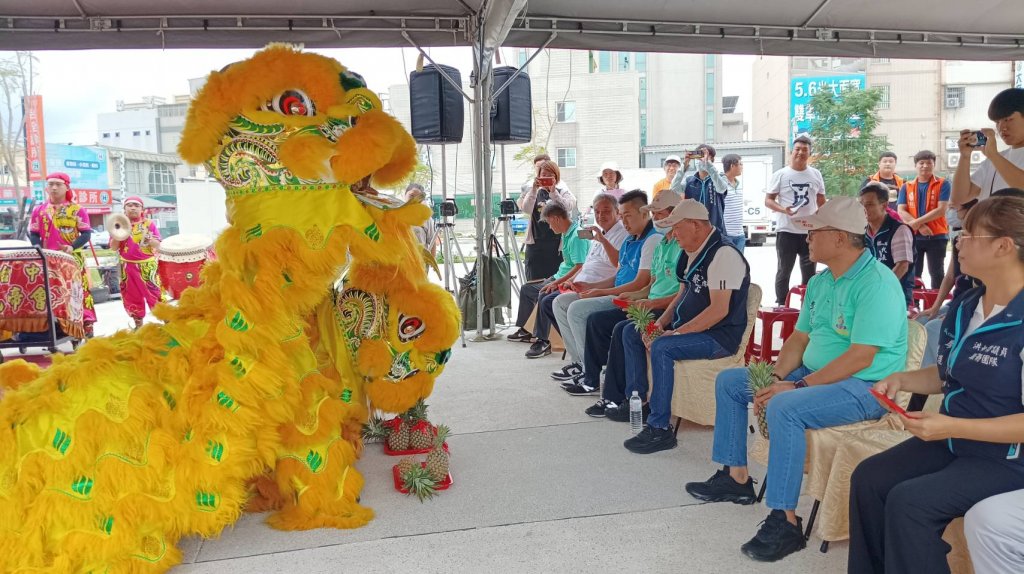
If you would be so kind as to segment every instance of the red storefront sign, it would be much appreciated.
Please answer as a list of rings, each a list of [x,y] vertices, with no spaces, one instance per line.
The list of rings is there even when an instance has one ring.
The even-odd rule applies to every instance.
[[[29,187],[25,187],[21,188],[21,192],[19,193],[17,188],[13,186],[0,186],[0,200],[9,201],[16,201],[21,198],[27,198],[31,196],[31,191]],[[4,204],[1,201],[0,204]]]
[[[24,97],[25,129],[25,141],[28,164],[28,181],[38,181],[45,180],[46,172],[46,156],[42,99],[41,95],[33,95]]]
[[[74,189],[76,201],[91,214],[112,212],[113,194],[111,190],[100,190]]]

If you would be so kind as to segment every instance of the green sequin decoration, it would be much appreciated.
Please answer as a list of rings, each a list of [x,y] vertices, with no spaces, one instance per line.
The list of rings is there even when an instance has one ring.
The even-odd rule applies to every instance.
[[[285,287],[289,286],[293,284],[293,281],[290,276],[286,272],[282,272],[282,275],[285,283]]]
[[[242,377],[248,372],[244,365],[241,359],[236,356],[230,362],[230,364],[234,370],[235,375],[238,379]]]
[[[218,496],[216,494],[202,491],[197,491],[195,495],[196,503],[200,510],[207,511],[212,511],[216,510],[219,504]]]
[[[342,392],[340,397],[342,401],[346,403],[350,403],[352,398],[352,390],[347,388],[342,391]]]
[[[247,242],[263,236],[262,224],[258,224],[246,230],[243,237],[243,241]]]
[[[214,460],[221,463],[224,452],[224,445],[218,441],[209,440],[206,449],[207,454]]]
[[[316,473],[322,468],[324,461],[322,455],[315,451],[311,450],[308,454],[306,458],[306,462],[312,472]]]
[[[435,358],[436,362],[440,365],[446,364],[450,359],[452,355],[451,348],[436,353]]]
[[[380,233],[375,223],[371,223],[364,231],[364,234],[372,240],[375,241],[379,241],[380,237]]]
[[[112,533],[114,522],[114,516],[105,516],[100,518],[99,523],[99,527],[101,531],[108,535]]]
[[[244,316],[240,311],[236,311],[234,315],[225,323],[232,329],[239,332],[245,332],[250,329],[250,325]]]
[[[86,476],[82,476],[75,480],[74,480],[71,487],[72,491],[84,497],[88,497],[91,493],[94,483],[92,479]]]
[[[171,410],[175,410],[177,404],[175,398],[165,389],[162,394],[165,401]]]
[[[219,405],[235,413],[240,407],[234,400],[231,396],[221,390],[217,395],[217,401]]]
[[[62,455],[64,455],[71,444],[72,440],[70,435],[59,428],[56,431],[52,441],[52,447]]]

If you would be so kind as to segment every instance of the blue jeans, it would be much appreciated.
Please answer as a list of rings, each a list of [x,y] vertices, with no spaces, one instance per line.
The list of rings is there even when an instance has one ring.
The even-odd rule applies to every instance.
[[[671,415],[671,401],[674,388],[674,376],[675,360],[696,360],[721,358],[731,354],[713,338],[705,333],[691,333],[683,335],[667,335],[655,339],[651,346],[650,353],[654,388],[649,401],[651,412],[648,419],[648,425],[655,428],[668,429]],[[634,325],[630,324],[623,329],[623,344],[625,355],[626,387],[625,395],[628,400],[634,390],[644,399],[647,394],[648,373],[647,368],[647,350]]]
[[[868,391],[874,382],[850,378],[832,384],[809,387],[779,394],[768,402],[767,417],[770,443],[765,504],[771,509],[796,510],[799,497],[806,453],[805,429],[818,429],[880,418],[886,412]],[[731,467],[747,465],[747,442],[748,404],[752,402],[752,394],[748,386],[746,367],[722,371],[716,379],[716,415],[712,461]],[[801,366],[788,375],[785,380],[794,381],[811,374],[811,369]]]
[[[743,254],[745,246],[746,240],[745,235],[740,234],[740,235],[731,236],[726,236],[729,241]]]

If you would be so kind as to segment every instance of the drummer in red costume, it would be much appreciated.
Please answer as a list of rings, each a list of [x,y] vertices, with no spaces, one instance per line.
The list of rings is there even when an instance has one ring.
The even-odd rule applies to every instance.
[[[30,221],[30,240],[35,245],[39,245],[46,249],[64,252],[71,255],[77,260],[82,272],[83,298],[83,320],[87,337],[91,337],[96,317],[92,295],[89,290],[89,281],[82,249],[90,241],[91,227],[86,210],[73,201],[70,178],[66,173],[54,172],[47,176],[46,183],[47,201],[33,211]]]
[[[154,222],[143,217],[143,200],[135,195],[124,199],[124,210],[131,223],[131,232],[128,238],[121,242],[111,237],[110,247],[118,252],[121,263],[121,274],[120,287],[123,304],[130,317],[134,320],[136,329],[140,327],[146,314],[146,307],[152,308],[162,300],[160,282],[157,271],[157,262],[155,255],[159,248],[161,237]]]

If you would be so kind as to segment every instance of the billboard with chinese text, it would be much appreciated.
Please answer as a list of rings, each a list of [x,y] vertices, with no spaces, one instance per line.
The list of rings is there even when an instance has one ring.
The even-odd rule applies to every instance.
[[[112,210],[113,196],[109,182],[107,149],[94,146],[77,146],[57,144],[46,144],[45,149],[46,173],[61,172],[67,173],[71,180],[71,188],[75,191],[76,201],[85,207],[92,213],[108,213]],[[43,182],[33,182],[33,193],[38,201],[43,201]]]
[[[40,181],[45,179],[46,157],[42,100],[42,95],[30,95],[23,98],[23,111],[25,115],[25,142],[28,167],[28,181]]]
[[[815,118],[813,110],[808,104],[814,95],[827,90],[838,96],[849,90],[860,90],[865,88],[865,73],[808,77],[791,77],[790,113],[791,139],[801,133],[809,132],[811,125],[811,121]]]

